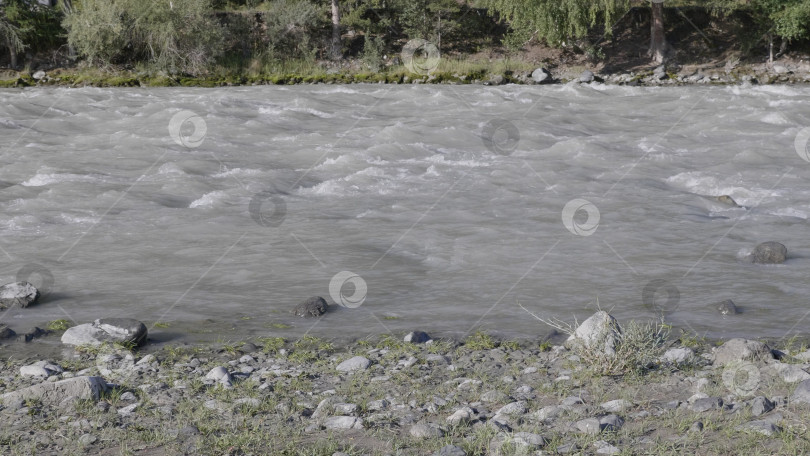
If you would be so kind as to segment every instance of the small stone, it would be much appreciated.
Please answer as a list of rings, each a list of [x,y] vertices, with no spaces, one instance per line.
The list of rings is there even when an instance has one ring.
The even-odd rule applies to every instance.
[[[120,399],[127,402],[136,401],[137,397],[131,392],[128,391],[121,394]]]
[[[505,416],[514,415],[521,415],[526,413],[527,409],[526,402],[522,401],[516,401],[508,404],[500,408],[496,413],[496,415],[507,415]]]
[[[593,72],[589,70],[584,70],[581,74],[579,78],[579,82],[585,83],[589,83],[593,81],[594,81],[595,77]]]
[[[561,403],[562,406],[568,407],[576,405],[584,404],[583,400],[579,397],[573,396],[569,397],[566,397]]]
[[[471,421],[474,414],[473,410],[469,407],[463,407],[463,408],[456,410],[453,414],[446,418],[447,422],[452,425],[458,425],[468,423]]]
[[[22,366],[19,371],[21,376],[30,377],[42,377],[44,378],[50,376],[52,373],[43,367],[34,365],[28,365],[26,366]]]
[[[234,405],[244,405],[250,407],[258,407],[262,403],[261,402],[258,398],[244,397],[246,398],[241,398],[237,399],[234,401]]]
[[[705,412],[711,410],[719,410],[723,406],[723,402],[722,398],[716,397],[708,397],[706,398],[701,398],[696,400],[690,405],[690,409],[695,412]]]
[[[323,424],[326,429],[332,429],[336,430],[347,429],[363,429],[363,423],[362,419],[356,417],[348,416],[334,416],[328,418],[324,420]]]
[[[38,81],[43,79],[47,76],[46,75],[45,71],[41,70],[38,70],[32,74],[32,78]]]
[[[672,363],[677,365],[685,363],[692,359],[694,355],[694,351],[687,347],[680,347],[678,348],[673,348],[668,350],[663,354],[662,359],[666,362]]]
[[[704,428],[704,424],[700,421],[696,421],[696,422],[692,424],[689,430],[689,432],[693,433],[697,433],[702,432]]]
[[[486,403],[496,403],[503,402],[508,400],[508,396],[504,393],[496,390],[493,390],[483,393],[480,398],[480,401]]]
[[[722,346],[716,348],[714,352],[714,365],[723,365],[735,362],[749,361],[754,362],[764,362],[772,360],[773,356],[770,348],[764,343],[757,341],[738,338],[727,340]]]
[[[125,417],[130,416],[140,405],[140,403],[135,403],[124,407],[117,410],[118,415]]]
[[[623,426],[624,422],[622,418],[617,415],[613,414],[609,414],[599,419],[601,430],[606,431],[617,431]]]
[[[605,411],[610,412],[618,413],[623,412],[633,406],[632,402],[622,399],[618,399],[603,403],[600,405]]]
[[[585,434],[592,435],[598,435],[601,431],[601,427],[599,419],[595,418],[587,418],[576,422],[575,427]]]
[[[22,308],[25,308],[32,304],[36,304],[40,298],[40,292],[31,284],[27,282],[16,282],[0,286],[0,309],[9,308],[16,305]]]
[[[231,381],[231,375],[225,367],[219,366],[211,369],[208,373],[205,378],[211,380],[223,383],[227,382],[230,383]]]
[[[612,455],[620,453],[621,451],[620,449],[614,446],[603,440],[598,441],[594,442],[594,446],[596,449],[596,454],[603,454]]]
[[[371,363],[370,360],[362,356],[355,356],[340,363],[336,368],[339,372],[351,372],[359,370],[363,370],[368,369]]]
[[[790,398],[790,402],[796,404],[810,404],[810,380],[804,380],[797,386]]]
[[[751,255],[751,258],[754,263],[763,264],[780,264],[785,262],[787,254],[787,249],[783,244],[773,241],[769,241],[757,245]]]
[[[418,344],[425,343],[431,340],[430,336],[426,333],[422,331],[414,331],[407,334],[404,338],[404,342],[409,343]]]
[[[788,383],[795,383],[810,379],[810,374],[797,365],[777,362],[767,366],[771,370],[783,380]]]
[[[766,398],[762,396],[758,396],[751,401],[751,405],[752,409],[751,411],[752,415],[756,417],[764,414],[769,412],[775,408],[775,403]]]
[[[443,447],[438,451],[432,454],[435,456],[467,456],[466,452],[462,448],[455,445],[447,445]]]
[[[318,317],[326,313],[328,309],[328,305],[324,298],[315,296],[317,297],[312,297],[298,304],[292,311],[297,316],[308,318],[314,317]]]
[[[440,438],[444,436],[444,431],[440,428],[434,424],[430,423],[417,423],[411,427],[409,432],[412,437],[419,439],[423,439]]]
[[[718,202],[734,207],[740,207],[732,197],[728,195],[721,195],[716,198]]]
[[[720,303],[716,306],[717,311],[722,315],[734,315],[739,313],[737,308],[735,304],[732,300],[728,299]]]
[[[738,430],[743,431],[747,431],[756,432],[764,435],[769,437],[776,433],[781,431],[780,427],[769,421],[765,420],[755,420],[741,425],[737,427]]]
[[[84,434],[80,436],[78,440],[80,445],[84,447],[90,446],[98,440],[97,437],[91,434]]]

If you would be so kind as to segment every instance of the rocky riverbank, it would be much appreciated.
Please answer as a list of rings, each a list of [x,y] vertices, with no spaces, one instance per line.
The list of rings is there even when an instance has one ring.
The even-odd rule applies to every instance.
[[[575,329],[571,338],[558,346],[546,341],[498,341],[480,331],[461,341],[433,340],[422,332],[357,341],[341,346],[309,335],[294,341],[271,337],[233,344],[168,346],[147,354],[115,344],[83,345],[67,350],[61,359],[9,359],[0,370],[0,393],[2,397],[0,448],[1,454],[37,454],[260,455],[269,454],[368,455],[613,454],[808,454],[810,449],[806,427],[810,419],[810,350],[792,341],[775,349],[762,342],[739,339],[714,343],[688,336],[670,337],[664,324],[627,322],[621,325],[605,312],[599,312]]]
[[[32,71],[0,71],[0,88],[19,88],[45,86],[76,87],[212,87],[255,85],[333,84],[373,83],[396,84],[479,84],[484,85],[527,84],[600,83],[635,86],[760,84],[810,84],[810,62],[803,60],[786,60],[770,64],[744,64],[732,59],[721,64],[711,63],[701,65],[672,63],[655,67],[637,67],[623,71],[611,70],[602,65],[563,64],[540,66],[532,70],[520,69],[498,71],[479,68],[466,71],[451,71],[431,69],[415,74],[402,65],[379,72],[371,72],[358,65],[350,65],[340,68],[321,68],[305,73],[250,74],[187,76],[120,69],[94,70],[75,68],[56,68]],[[527,67],[530,63],[524,62],[517,67]]]

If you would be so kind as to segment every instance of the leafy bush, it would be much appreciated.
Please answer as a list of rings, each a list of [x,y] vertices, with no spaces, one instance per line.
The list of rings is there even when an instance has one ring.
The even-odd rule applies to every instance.
[[[267,11],[261,16],[265,22],[266,28],[264,34],[267,41],[267,51],[271,56],[281,58],[310,58],[314,57],[317,45],[316,37],[318,33],[318,29],[325,21],[322,10],[315,4],[307,0],[275,0],[263,4],[261,8]]]
[[[365,37],[363,53],[363,61],[370,70],[377,72],[383,68],[383,59],[384,43],[381,37],[373,37],[366,35]]]
[[[222,52],[222,29],[213,17],[210,0],[173,0],[169,2],[156,2],[136,0],[83,0],[71,13],[67,14],[63,24],[68,31],[68,41],[81,54],[93,62],[108,64],[123,60],[142,59],[172,73],[183,72],[193,74],[203,73],[206,69]]]

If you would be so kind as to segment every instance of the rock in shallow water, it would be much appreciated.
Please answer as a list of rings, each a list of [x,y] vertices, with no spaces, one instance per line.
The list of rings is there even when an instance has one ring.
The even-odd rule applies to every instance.
[[[9,308],[16,305],[22,308],[26,308],[30,305],[37,303],[40,297],[40,292],[31,284],[27,282],[17,282],[0,286],[0,309]]]
[[[296,316],[304,317],[305,318],[318,317],[326,313],[328,309],[328,305],[324,298],[315,296],[317,297],[312,297],[298,304],[292,311]]]
[[[617,320],[605,311],[598,311],[582,323],[575,331],[573,335],[569,337],[568,342],[571,344],[583,343],[585,347],[599,350],[610,356],[615,355],[615,351],[621,330]]]
[[[723,315],[734,315],[739,313],[736,306],[732,300],[729,299],[717,304],[716,308],[719,313]]]
[[[81,324],[67,329],[61,339],[62,343],[69,345],[99,345],[105,342],[114,342],[139,346],[145,342],[147,337],[147,328],[143,323],[137,320],[128,318],[108,318],[104,319],[97,319],[93,323]]]
[[[408,334],[403,338],[404,342],[416,344],[425,343],[431,340],[431,337],[426,333],[422,331],[413,331]]]
[[[763,264],[780,264],[785,262],[787,254],[787,249],[783,244],[773,241],[769,241],[760,244],[755,248],[751,255],[751,259],[754,263]]]

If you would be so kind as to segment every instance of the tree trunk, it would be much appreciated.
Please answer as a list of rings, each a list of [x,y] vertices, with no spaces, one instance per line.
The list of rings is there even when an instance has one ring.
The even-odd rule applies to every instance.
[[[342,55],[342,51],[340,27],[340,13],[338,0],[331,0],[332,20],[331,57],[336,60],[341,59]]]
[[[16,69],[18,64],[17,57],[17,52],[15,48],[12,45],[8,47],[10,54],[10,65],[12,69]]]
[[[663,1],[652,0],[651,37],[650,47],[648,54],[654,62],[660,64],[664,62],[668,48],[668,44],[666,41],[664,30]]]

